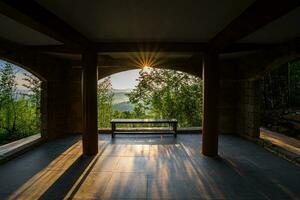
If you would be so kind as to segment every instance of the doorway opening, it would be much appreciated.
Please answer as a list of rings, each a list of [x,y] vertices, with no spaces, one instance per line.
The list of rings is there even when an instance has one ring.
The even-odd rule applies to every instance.
[[[5,145],[15,142],[19,146],[27,143],[27,140],[23,138],[31,137],[29,140],[40,138],[41,128],[41,106],[40,102],[41,98],[41,83],[40,79],[28,71],[18,66],[11,63],[0,60],[0,144],[1,151],[7,149]]]
[[[260,136],[261,138],[269,141],[274,144],[297,154],[300,154],[299,148],[300,132],[300,60],[294,60],[276,68],[273,70],[266,73],[260,82],[261,98],[261,125]]]
[[[126,119],[177,119],[179,129],[199,129],[202,125],[202,114],[203,92],[202,88],[203,84],[202,80],[198,77],[184,72],[167,69],[150,68],[146,68],[133,70],[117,73],[99,80],[98,83],[98,127],[102,130],[110,128],[110,123],[111,119],[119,118]],[[122,128],[129,128],[142,126],[152,128],[153,124],[121,124]]]

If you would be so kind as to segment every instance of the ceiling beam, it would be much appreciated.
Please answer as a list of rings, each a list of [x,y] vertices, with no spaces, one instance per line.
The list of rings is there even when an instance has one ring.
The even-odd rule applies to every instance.
[[[32,52],[30,53],[37,52],[28,47],[21,45],[18,44],[2,38],[0,38],[0,50],[4,52],[23,52],[25,53]]]
[[[173,42],[150,42],[146,43],[132,42],[122,42],[118,43],[116,42],[114,43],[95,43],[91,44],[94,50],[100,53],[115,52],[143,52],[147,51],[152,52],[188,52],[195,53],[204,52],[208,50],[208,43],[195,43],[189,42],[191,43]],[[247,44],[240,43],[234,44],[228,46],[222,50],[222,53],[229,53],[245,51],[249,51],[260,50],[274,47],[277,44]],[[64,45],[47,45],[43,46],[31,46],[31,48],[37,51],[44,52],[67,53],[73,53],[78,54],[82,51],[74,49],[71,49]]]
[[[0,0],[0,13],[24,25],[33,29],[54,39],[64,44],[70,48],[80,49],[83,48],[89,48],[89,40],[58,17],[46,9],[41,6],[33,0],[19,1],[21,0]]]
[[[58,58],[46,55],[32,50],[27,47],[7,40],[0,37],[0,59],[2,59],[15,64],[27,70],[37,76],[43,80],[54,80],[61,79],[65,78],[65,72],[71,65],[70,61],[65,59]]]
[[[286,0],[282,1],[266,0],[257,0],[244,11],[240,16],[236,18],[212,39],[210,40],[209,45],[209,51],[219,51],[219,52],[227,46],[239,40],[262,27],[268,24],[291,11],[299,6],[300,6],[300,0]]]
[[[192,43],[170,42],[146,42],[148,43],[142,42],[100,42],[96,43],[92,43],[93,49],[99,53],[104,52],[142,52],[146,51],[153,52],[157,51],[158,52],[203,52],[207,47],[207,43]],[[80,53],[81,50],[71,49],[64,45],[45,45],[41,46],[32,46],[30,47],[38,51],[47,52],[70,53]]]
[[[27,46],[30,48],[36,51],[42,52],[57,53],[69,53],[80,54],[82,52],[81,49],[77,49],[71,48],[65,45],[42,45],[36,46],[36,45],[34,46]]]
[[[140,68],[144,66],[140,66],[139,63],[134,62],[134,60],[126,58],[121,58],[117,59],[108,59],[102,60],[104,59],[97,59],[99,60],[98,62],[100,67],[107,67],[112,66],[110,67],[121,66],[134,66],[138,68]],[[190,59],[188,58],[172,58],[167,59],[161,59],[163,60],[157,59],[157,62],[154,62],[152,66],[151,67],[172,65],[177,66],[175,65],[180,65],[180,66],[189,64],[190,63]]]
[[[106,68],[100,67],[98,68],[99,72],[98,75],[98,79],[100,79],[111,75],[117,73],[125,71],[134,69],[138,69],[138,68],[130,66],[118,66],[114,67],[104,67]],[[194,75],[200,77],[202,77],[202,70],[199,71],[198,68],[196,68],[190,65],[181,66],[177,65],[175,66],[167,65],[169,66],[155,66],[155,68],[164,69],[168,69],[173,70],[180,71]]]
[[[64,63],[64,64],[68,63],[72,63],[71,62],[69,59],[61,58],[45,54],[31,49],[26,46],[18,44],[2,38],[0,38],[0,48],[1,56],[3,57],[13,55],[19,55],[25,57],[27,57],[33,60],[36,58],[34,57],[41,57],[45,58],[46,61],[44,62],[49,62],[49,60],[53,60],[53,62]]]
[[[94,43],[94,48],[99,52],[134,52],[147,51],[170,52],[193,52],[195,53],[208,51],[207,50],[209,46],[209,43],[203,42],[150,42],[146,43],[136,42],[124,42],[106,43]],[[248,51],[264,49],[275,45],[269,44],[234,44],[223,50],[224,53],[228,53],[240,51]]]
[[[98,67],[101,68],[112,68],[125,67],[142,68],[141,63],[132,59],[128,58],[107,58],[103,56],[98,56]],[[201,65],[201,61],[198,62],[189,58],[176,58],[160,59],[158,57],[151,67],[166,66],[184,66],[191,65],[197,63]],[[71,60],[72,66],[81,66],[82,64],[80,60],[73,60],[72,62]]]
[[[202,43],[204,42],[199,43],[185,42],[109,42],[111,43],[105,42],[101,42],[103,43],[95,43],[94,45],[98,52],[145,52],[149,51],[166,52],[203,52],[207,47],[207,43]]]

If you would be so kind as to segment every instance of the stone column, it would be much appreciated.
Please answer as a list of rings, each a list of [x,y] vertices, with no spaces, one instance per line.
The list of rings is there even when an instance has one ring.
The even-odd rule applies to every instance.
[[[52,80],[50,81],[43,81],[41,85],[41,131],[42,137],[48,139],[52,139],[68,135],[66,124],[67,112],[67,105],[68,103],[66,99],[66,81],[56,80]]]
[[[218,125],[219,115],[218,110],[219,88],[219,77],[218,54],[205,54],[203,60],[203,72],[204,90],[203,95],[204,93],[203,114],[203,122],[202,149],[202,153],[207,156],[217,156],[218,152]]]
[[[236,118],[237,126],[237,133],[248,138],[253,138],[251,139],[259,138],[260,118],[260,113],[259,90],[259,81],[251,80],[243,80],[238,83],[239,87],[237,91],[238,92],[237,113],[237,120]]]
[[[86,52],[82,54],[83,76],[83,114],[84,112],[83,123],[84,131],[82,141],[83,139],[83,155],[94,155],[98,153],[98,139],[97,116],[97,77],[98,79],[97,70],[97,54],[93,52]]]
[[[236,119],[237,107],[238,101],[237,103],[238,95],[238,85],[237,87],[238,83],[236,80],[222,79],[220,81],[219,103],[219,134],[236,134]]]
[[[84,131],[83,128],[83,115],[82,110],[83,112],[82,98],[83,100],[82,93],[82,68],[76,67],[72,67],[69,72],[67,80],[68,80],[67,88],[68,92],[67,98],[68,100],[68,110],[67,112],[68,116],[66,120],[67,129],[70,134],[80,134],[82,135]]]

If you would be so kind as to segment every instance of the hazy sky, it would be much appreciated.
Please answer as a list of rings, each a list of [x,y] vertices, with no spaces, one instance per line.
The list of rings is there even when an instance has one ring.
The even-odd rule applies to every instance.
[[[137,79],[139,75],[139,69],[135,69],[137,70],[131,70],[114,74],[110,76],[111,78],[112,83],[112,87],[115,89],[133,89],[137,84],[136,78]]]
[[[22,68],[18,67],[19,66],[14,65],[15,67],[16,77],[17,89],[20,90],[26,90],[28,89],[24,87],[23,84],[27,83],[23,80],[24,76],[23,74],[25,73],[30,74],[32,74]],[[0,59],[0,66],[1,68],[4,64],[6,62]]]

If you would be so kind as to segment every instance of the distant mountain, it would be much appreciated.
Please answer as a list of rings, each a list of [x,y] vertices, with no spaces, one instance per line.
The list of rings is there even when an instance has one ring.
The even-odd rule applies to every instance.
[[[113,109],[114,111],[127,112],[125,111],[129,112],[133,111],[134,107],[129,101],[129,99],[127,95],[128,94],[133,90],[131,89],[113,89],[112,92],[114,93],[113,100]]]
[[[133,90],[129,88],[125,89],[113,89],[111,90],[115,93],[129,93]]]
[[[114,103],[112,107],[114,111],[127,112],[132,112],[134,108],[134,107],[129,101],[127,102],[123,102],[115,104]]]
[[[125,94],[129,94],[131,91],[131,89],[113,89],[112,92],[114,93],[113,100],[113,104],[117,104],[125,102],[129,102],[129,99],[127,95]]]

